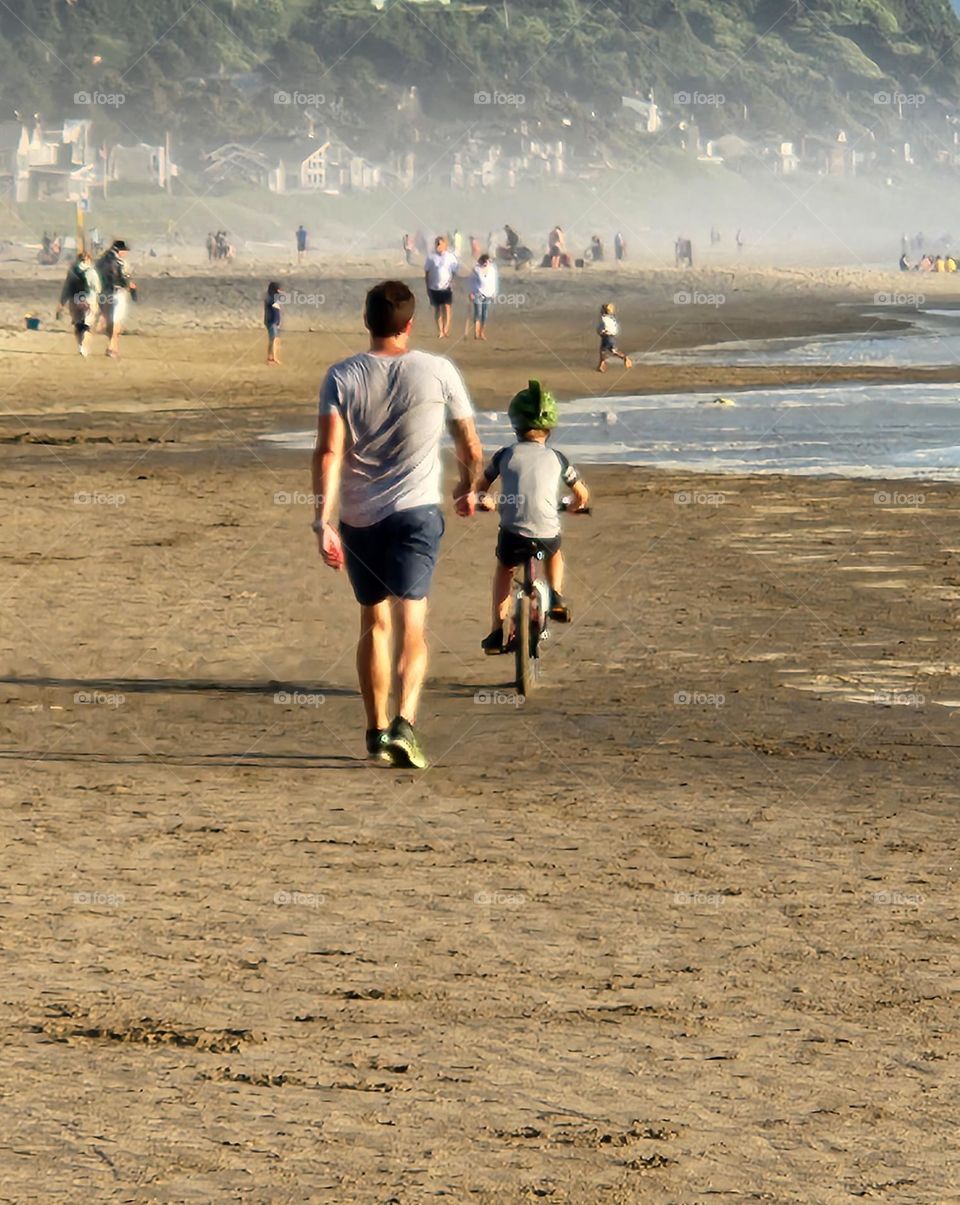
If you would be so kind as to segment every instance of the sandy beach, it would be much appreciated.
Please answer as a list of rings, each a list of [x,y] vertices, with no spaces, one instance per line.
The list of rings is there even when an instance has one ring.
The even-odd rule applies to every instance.
[[[956,1198],[956,987],[960,486],[930,482],[693,475],[587,465],[595,512],[565,527],[575,623],[552,631],[540,690],[520,705],[506,660],[481,657],[496,520],[449,518],[431,609],[432,664],[421,724],[434,767],[422,775],[367,764],[352,656],[357,614],[346,580],[321,566],[310,529],[308,458],[259,437],[313,425],[317,387],[328,363],[364,345],[359,300],[386,262],[282,276],[294,293],[279,371],[265,366],[259,297],[277,263],[215,273],[159,261],[140,272],[142,300],[119,362],[76,357],[64,326],[22,331],[22,314],[53,311],[60,271],[11,273],[0,284],[3,617],[0,656],[7,1128],[0,1144],[0,1201],[509,1202],[939,1202]],[[897,327],[904,315],[864,319],[862,306],[899,283],[893,274],[748,270],[705,274],[608,270],[585,276],[518,276],[515,306],[497,309],[487,346],[458,340],[448,346],[481,409],[496,409],[533,374],[566,399],[650,391],[905,378],[890,366],[717,367],[644,363],[629,373],[593,374],[595,306],[616,299],[630,347],[643,353],[716,341]],[[725,294],[721,306],[675,304],[685,288]],[[910,371],[912,379],[960,380],[955,365]],[[955,301],[950,280],[923,281],[927,294]],[[418,345],[435,351],[424,315]]]

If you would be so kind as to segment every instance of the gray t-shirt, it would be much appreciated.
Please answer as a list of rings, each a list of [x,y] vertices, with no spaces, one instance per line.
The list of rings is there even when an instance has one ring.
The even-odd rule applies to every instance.
[[[398,356],[384,356],[369,352],[357,354],[331,366],[323,382],[320,397],[320,414],[339,413],[347,427],[347,448],[342,469],[340,519],[351,526],[369,527],[391,514],[416,507],[441,503],[441,467],[440,448],[446,418],[457,420],[472,417],[473,409],[464,381],[455,365],[444,357],[421,351],[410,351]]]
[[[530,440],[522,440],[496,452],[483,474],[490,484],[499,477],[501,482],[498,508],[501,527],[511,532],[533,539],[550,539],[560,534],[561,527],[558,507],[562,485],[573,485],[579,478],[579,474],[562,453],[542,442]]]

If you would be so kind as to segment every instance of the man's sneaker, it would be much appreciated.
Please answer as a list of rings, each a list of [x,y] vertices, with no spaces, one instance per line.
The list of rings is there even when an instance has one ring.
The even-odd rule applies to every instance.
[[[426,769],[429,763],[420,745],[412,725],[401,716],[396,716],[386,733],[383,745],[394,765],[407,768]]]
[[[374,761],[392,763],[392,758],[384,746],[389,730],[373,728],[366,731],[366,746],[368,758]]]
[[[481,649],[488,655],[494,655],[503,653],[503,630],[500,625],[490,632],[490,634],[481,641]]]
[[[571,613],[569,608],[564,601],[562,595],[557,592],[553,592],[553,596],[548,616],[556,622],[565,623],[570,622],[571,618]]]

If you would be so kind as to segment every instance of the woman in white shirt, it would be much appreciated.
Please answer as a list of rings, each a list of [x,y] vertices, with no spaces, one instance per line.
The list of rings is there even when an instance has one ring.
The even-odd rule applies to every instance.
[[[479,258],[473,270],[469,284],[470,299],[473,305],[474,327],[474,338],[480,340],[486,340],[485,331],[490,309],[497,295],[497,270],[489,255],[483,254]]]

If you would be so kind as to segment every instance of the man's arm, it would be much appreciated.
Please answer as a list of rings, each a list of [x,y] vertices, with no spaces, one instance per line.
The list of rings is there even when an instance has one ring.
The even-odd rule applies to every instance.
[[[332,525],[332,519],[339,496],[342,465],[345,442],[345,427],[342,416],[337,412],[321,413],[318,423],[318,433],[312,461],[312,480],[315,512],[314,529],[317,533],[318,551],[327,565],[338,570],[343,568],[344,560],[340,535]]]
[[[454,442],[459,470],[459,481],[454,491],[455,509],[460,516],[466,517],[474,513],[476,506],[476,485],[483,468],[482,457],[482,449],[476,430],[473,417],[450,420],[448,427]]]

